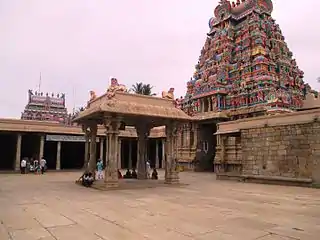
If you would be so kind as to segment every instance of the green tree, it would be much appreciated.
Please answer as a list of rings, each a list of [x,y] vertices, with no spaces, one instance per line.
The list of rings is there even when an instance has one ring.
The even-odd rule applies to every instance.
[[[149,84],[144,84],[141,82],[134,84],[130,90],[136,94],[146,95],[150,96],[154,96],[157,94],[153,93],[152,92],[153,86],[152,86]]]

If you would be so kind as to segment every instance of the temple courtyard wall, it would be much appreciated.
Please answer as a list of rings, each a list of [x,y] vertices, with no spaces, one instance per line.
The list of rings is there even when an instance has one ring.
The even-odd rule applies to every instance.
[[[223,123],[218,124],[218,130],[216,134],[218,139],[217,152],[214,161],[217,177],[221,179],[240,179],[246,181],[269,182],[284,182],[288,184],[308,185],[320,183],[320,109],[312,110],[287,114],[241,120]]]

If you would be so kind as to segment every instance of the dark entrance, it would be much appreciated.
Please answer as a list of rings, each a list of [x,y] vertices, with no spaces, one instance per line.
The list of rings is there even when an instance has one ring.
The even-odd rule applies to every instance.
[[[39,158],[40,144],[40,135],[38,135],[33,133],[30,133],[22,135],[21,150],[21,158],[28,157],[30,160],[30,158],[37,159]]]
[[[56,169],[57,150],[57,143],[59,142],[51,141],[46,141],[44,145],[44,159],[46,159],[47,163],[48,170],[49,169]]]
[[[17,134],[13,134],[8,132],[1,132],[0,135],[0,142],[1,148],[3,151],[1,152],[0,165],[0,170],[13,170],[15,167],[15,160],[17,141]]]
[[[130,153],[129,155],[130,149],[130,143],[131,145],[131,154],[132,168],[136,168],[137,160],[137,140],[135,139],[121,139],[121,167],[122,169],[126,169],[129,168],[129,161]]]
[[[216,124],[214,123],[206,124],[208,123],[200,125],[200,130],[198,138],[198,144],[196,158],[198,162],[198,170],[205,171],[214,171],[214,161],[216,150],[216,137],[214,134],[216,131]]]
[[[148,159],[150,162],[150,164],[151,168],[155,168],[156,164],[156,148],[157,140],[153,139],[149,139],[148,144]]]
[[[85,142],[61,142],[61,169],[80,169],[83,167],[85,154]],[[98,142],[97,145],[98,147]]]

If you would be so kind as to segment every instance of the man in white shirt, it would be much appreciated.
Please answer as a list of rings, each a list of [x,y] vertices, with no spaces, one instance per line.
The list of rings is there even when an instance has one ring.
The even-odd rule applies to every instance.
[[[46,161],[43,157],[40,161],[41,171],[42,175],[44,173],[46,166]]]
[[[20,164],[21,170],[21,174],[25,174],[26,172],[26,168],[27,162],[24,157],[21,162],[21,166]]]

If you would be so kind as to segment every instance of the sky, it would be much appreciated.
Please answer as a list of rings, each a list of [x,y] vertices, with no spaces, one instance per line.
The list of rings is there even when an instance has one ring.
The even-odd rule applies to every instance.
[[[215,0],[161,0],[63,0],[0,0],[0,84],[2,92],[0,96],[0,117],[19,118],[28,100],[28,89],[38,90],[41,71],[41,92],[65,93],[68,110],[85,105],[89,97],[89,91],[94,90],[99,96],[108,89],[110,77],[115,77],[129,88],[137,82],[150,83],[154,88],[154,92],[158,94],[174,86],[176,97],[186,94],[186,83],[192,75],[199,56],[209,30],[208,21],[219,1]],[[296,0],[273,0],[274,10],[272,15],[280,26],[290,50],[293,52],[299,66],[305,73],[305,81],[315,88],[320,89],[316,79],[320,76],[320,27],[319,0],[300,1]]]

